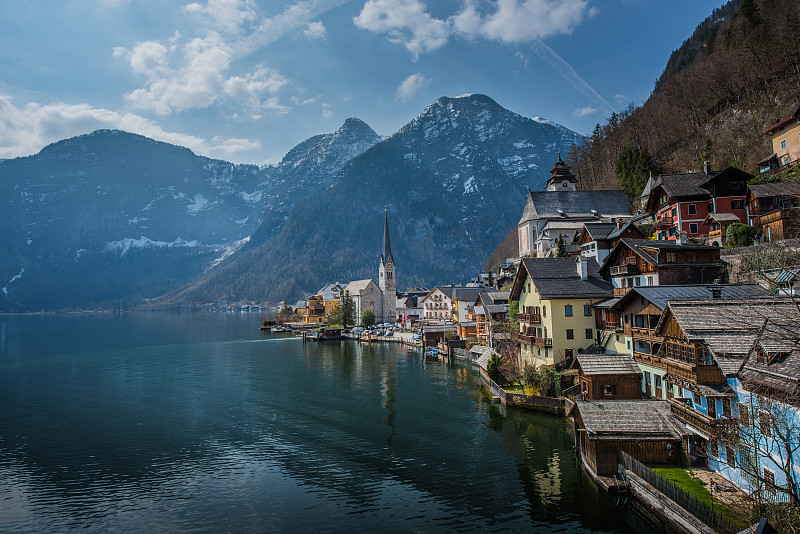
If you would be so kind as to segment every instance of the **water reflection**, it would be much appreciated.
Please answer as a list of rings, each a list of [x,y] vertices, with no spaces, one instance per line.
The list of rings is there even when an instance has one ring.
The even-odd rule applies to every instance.
[[[0,348],[0,496],[0,531],[69,530],[89,526],[96,530],[200,531],[305,530],[395,531],[560,530],[632,531],[622,520],[628,514],[585,482],[574,458],[570,426],[557,419],[503,409],[480,393],[477,373],[469,366],[424,360],[415,350],[388,344],[317,343],[260,334],[244,319],[173,316],[164,317],[169,329],[150,316],[115,320],[104,318],[51,318],[53,330],[62,336],[58,344],[40,340],[38,319],[9,321]],[[116,349],[109,335],[119,337]]]

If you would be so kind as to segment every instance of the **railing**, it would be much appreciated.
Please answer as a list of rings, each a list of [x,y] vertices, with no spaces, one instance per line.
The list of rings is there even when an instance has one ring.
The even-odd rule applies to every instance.
[[[507,401],[507,395],[505,391],[496,383],[489,377],[485,369],[484,370],[481,366],[480,370],[481,378],[483,382],[487,387],[493,395],[499,397],[504,406]]]
[[[517,313],[517,319],[520,323],[529,324],[537,324],[541,323],[541,313]]]
[[[615,296],[623,296],[632,288],[628,287],[622,287],[616,288],[616,286],[613,290],[614,297]]]
[[[649,484],[659,492],[671,500],[690,514],[716,531],[725,534],[739,532],[741,529],[721,514],[713,510],[681,488],[666,479],[623,451],[618,450],[618,458],[620,471],[625,470],[630,471]]]
[[[639,269],[637,265],[623,264],[625,265],[616,265],[610,267],[610,274],[613,276],[620,275],[635,274],[639,274]]]
[[[533,340],[533,344],[538,346],[547,347],[552,347],[553,343],[553,342],[552,338],[546,338],[534,337]]]
[[[610,321],[602,321],[602,330],[617,333],[623,332],[623,328],[618,321],[608,322]]]
[[[672,413],[682,420],[709,434],[717,436],[735,431],[738,425],[738,418],[713,418],[703,413],[684,405],[685,400],[678,398],[672,398],[667,400],[669,401]]]
[[[522,343],[531,344],[533,343],[534,336],[523,334],[524,333],[515,332],[513,336],[513,339]]]
[[[663,217],[656,220],[654,224],[654,229],[659,229],[672,226],[674,223],[674,217]]]
[[[632,337],[636,338],[663,342],[664,336],[655,336],[655,330],[647,328],[637,327],[632,327],[631,329]]]
[[[638,362],[649,364],[654,364],[658,367],[663,368],[665,367],[658,356],[653,354],[639,352],[637,351],[633,351],[634,360]]]
[[[664,368],[670,373],[690,381],[701,383],[721,383],[725,382],[725,377],[716,365],[704,366],[706,365],[697,366],[683,362],[665,358],[663,361]]]

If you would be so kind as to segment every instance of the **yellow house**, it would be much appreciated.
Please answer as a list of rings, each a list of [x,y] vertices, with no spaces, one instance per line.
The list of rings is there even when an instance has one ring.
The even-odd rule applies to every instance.
[[[596,336],[596,325],[592,305],[613,296],[613,287],[599,276],[599,264],[582,257],[576,259],[564,258],[523,259],[516,275],[510,299],[519,301],[519,312],[517,316],[519,331],[515,339],[520,343],[521,365],[530,364],[535,366],[554,365],[571,361],[579,352],[592,346]]]
[[[321,295],[312,295],[307,299],[303,317],[303,323],[310,324],[315,324],[324,323],[326,319],[325,306]]]
[[[800,159],[800,107],[798,107],[793,114],[785,118],[765,131],[765,135],[771,136],[774,156],[779,167],[783,167],[794,163]]]

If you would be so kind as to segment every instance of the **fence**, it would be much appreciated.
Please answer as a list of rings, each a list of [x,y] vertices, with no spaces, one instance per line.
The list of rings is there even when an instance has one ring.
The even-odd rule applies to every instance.
[[[619,449],[618,456],[620,467],[632,472],[641,478],[686,511],[716,531],[723,533],[737,533],[742,529],[717,512],[713,510],[681,488],[666,479],[640,462],[623,451]]]
[[[480,368],[481,379],[484,383],[490,390],[493,395],[499,397],[504,406],[506,405],[507,399],[507,393],[499,385],[489,378],[488,373],[482,368]]]
[[[469,361],[473,363],[477,363],[478,355],[469,351],[465,349],[457,348],[453,348],[452,351],[454,357],[458,359]]]

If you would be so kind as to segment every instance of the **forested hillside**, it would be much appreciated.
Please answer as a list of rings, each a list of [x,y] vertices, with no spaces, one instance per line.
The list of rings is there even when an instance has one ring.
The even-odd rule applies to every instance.
[[[706,159],[718,170],[731,164],[755,174],[757,162],[771,153],[771,146],[763,134],[764,130],[792,112],[800,103],[800,3],[796,0],[732,0],[709,16],[670,58],[649,99],[639,107],[632,105],[620,113],[613,114],[605,125],[598,125],[585,145],[571,149],[568,160],[584,189],[623,188],[632,197],[637,196],[650,173],[698,170]]]

